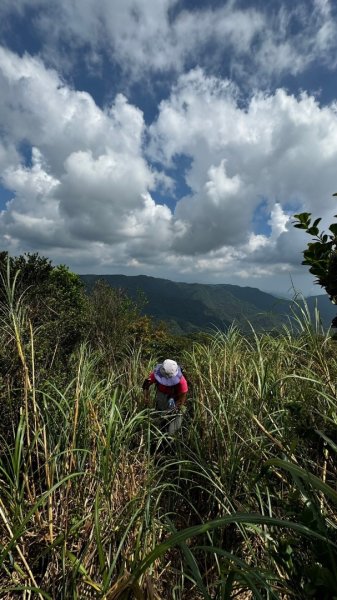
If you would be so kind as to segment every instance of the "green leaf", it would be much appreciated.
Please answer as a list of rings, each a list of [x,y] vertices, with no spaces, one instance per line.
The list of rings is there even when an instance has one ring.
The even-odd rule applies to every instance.
[[[101,585],[92,580],[87,571],[85,567],[80,560],[76,557],[74,553],[68,550],[66,550],[66,555],[69,560],[72,564],[75,569],[82,575],[83,579],[84,582],[96,590],[96,591],[101,592],[102,590]]]
[[[310,473],[297,465],[281,459],[271,459],[264,464],[267,466],[274,466],[283,469],[287,471],[294,477],[298,477],[304,481],[310,484],[315,490],[323,493],[328,497],[337,505],[337,492],[331,487],[325,483],[320,479],[316,476]]]
[[[317,434],[321,436],[334,451],[337,452],[337,445],[327,436],[321,431],[319,430],[315,430]]]
[[[337,224],[335,223],[336,224],[331,224],[329,228],[329,229],[336,237],[337,233]]]
[[[304,213],[294,214],[294,218],[296,218],[302,223],[310,221],[311,213],[310,213],[302,212]]]
[[[306,230],[307,229],[307,225],[302,223],[298,223],[294,224],[294,227],[297,228]]]
[[[137,581],[142,574],[159,558],[165,554],[171,548],[177,546],[188,539],[208,532],[215,529],[223,527],[231,523],[240,524],[238,523],[266,525],[289,528],[303,535],[317,539],[326,543],[337,549],[337,545],[326,537],[308,528],[301,524],[290,521],[279,519],[258,514],[246,513],[235,513],[222,518],[193,526],[180,531],[170,536],[166,541],[159,544],[150,552],[136,568],[131,577],[131,581]],[[337,492],[333,492],[337,503]],[[268,461],[270,465],[277,461]],[[286,461],[278,461],[287,465]],[[291,467],[296,466],[289,463]],[[321,484],[323,483],[316,477]],[[278,464],[274,466],[282,466]]]
[[[307,230],[308,235],[309,234],[310,235],[317,236],[319,232],[319,229],[315,226],[313,226],[311,227]]]
[[[104,584],[106,580],[107,568],[105,556],[103,548],[100,521],[99,498],[99,494],[97,490],[95,501],[94,510],[95,533],[95,537],[99,562],[100,566],[100,574],[102,575]]]
[[[203,582],[199,567],[195,558],[193,554],[190,549],[183,540],[179,545],[185,557],[186,563],[188,564],[191,574],[196,585],[199,589],[203,596],[205,600],[212,600]],[[175,533],[177,532],[172,522],[169,519],[169,524],[172,532]]]
[[[79,573],[84,576],[88,576],[88,573],[86,569],[79,559],[76,557],[74,553],[66,549],[66,555],[69,560]]]
[[[9,552],[15,547],[18,540],[22,534],[27,524],[31,518],[33,514],[35,514],[39,507],[44,504],[49,496],[57,489],[71,479],[81,476],[85,476],[85,472],[76,472],[70,474],[66,476],[55,484],[48,490],[42,494],[29,511],[13,533],[12,537],[8,543],[2,550],[0,558],[0,567],[1,567]]]
[[[195,550],[202,550],[208,553],[223,557],[236,566],[236,574],[233,569],[228,575],[226,581],[226,588],[228,593],[225,592],[224,600],[230,600],[233,596],[229,594],[232,590],[232,583],[240,578],[237,576],[244,573],[244,579],[249,583],[251,590],[255,593],[254,598],[262,600],[265,596],[261,594],[256,586],[256,584],[268,591],[270,598],[275,600],[280,597],[274,593],[270,585],[272,578],[271,574],[261,572],[254,566],[249,565],[248,563],[241,559],[231,552],[212,546],[196,546]]]

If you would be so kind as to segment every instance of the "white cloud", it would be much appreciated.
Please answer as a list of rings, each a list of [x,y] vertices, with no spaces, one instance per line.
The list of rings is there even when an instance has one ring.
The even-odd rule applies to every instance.
[[[223,246],[237,245],[245,240],[250,224],[250,210],[246,210],[246,202],[251,200],[244,197],[244,188],[238,174],[230,178],[226,171],[226,162],[224,158],[217,166],[211,165],[207,173],[206,180],[202,188],[194,195],[178,202],[175,212],[176,219],[184,221],[186,229],[183,235],[176,240],[175,248],[180,252],[187,254],[203,253]]]
[[[289,221],[289,215],[285,214],[280,204],[276,203],[271,211],[270,218],[268,223],[271,227],[271,239],[276,239],[283,233],[287,231],[287,225]]]
[[[334,192],[337,157],[337,113],[334,106],[322,108],[315,99],[305,94],[295,97],[282,90],[268,94],[256,94],[242,107],[237,87],[228,81],[208,76],[199,68],[180,77],[169,98],[160,103],[157,121],[147,128],[141,111],[119,93],[110,107],[100,109],[89,94],[73,90],[62,81],[56,71],[47,69],[41,60],[26,55],[21,58],[7,50],[0,49],[0,128],[5,134],[2,183],[14,193],[0,217],[0,237],[2,245],[15,252],[32,249],[38,250],[79,270],[139,272],[182,279],[245,282],[286,274],[298,268],[306,238],[289,224],[289,213],[304,209],[327,219],[336,212],[330,195]],[[192,160],[185,177],[191,193],[179,199],[174,210],[154,201],[158,188],[172,190],[172,180],[162,171],[156,173],[149,162],[150,157],[170,167],[181,153]],[[271,232],[254,230],[256,212],[261,202],[265,203]],[[19,164],[18,148],[23,141],[33,147],[31,164]]]
[[[103,52],[129,76],[136,80],[152,72],[182,72],[189,64],[199,65],[218,73],[225,61],[230,72],[240,78],[240,82],[269,82],[272,77],[290,73],[295,75],[303,71],[316,61],[331,66],[335,66],[337,27],[332,3],[328,0],[305,0],[291,4],[275,0],[271,9],[269,2],[256,8],[238,7],[236,2],[229,1],[215,8],[206,2],[201,7],[190,9],[177,0],[76,0],[51,0],[47,3],[37,0],[34,4],[29,0],[5,0],[0,8],[3,23],[9,23],[12,13],[35,9],[32,24],[41,39],[41,51],[48,62],[58,65],[62,62],[66,71],[71,68],[72,55],[78,51],[82,65],[85,60],[88,70],[96,71],[100,69]]]
[[[161,103],[158,119],[151,127],[152,143],[150,150],[154,156],[161,154],[163,161],[169,164],[182,153],[191,157],[191,166],[186,177],[192,193],[178,202],[174,215],[186,224],[185,232],[176,240],[175,249],[180,254],[202,255],[207,253],[208,270],[217,269],[224,259],[216,253],[228,254],[229,247],[237,247],[241,261],[279,264],[279,270],[292,269],[301,262],[299,244],[305,244],[304,239],[289,223],[289,212],[304,209],[329,219],[334,208],[331,196],[334,191],[337,159],[337,119],[334,107],[321,108],[315,99],[305,94],[297,98],[280,89],[274,94],[256,94],[245,109],[239,105],[234,89],[228,83],[204,76],[200,69],[181,77],[170,98]],[[266,200],[269,210],[272,233],[253,237],[254,214],[262,199]]]
[[[312,0],[314,2],[296,3],[291,7],[281,3],[279,10],[269,16],[263,34],[255,48],[252,62],[256,70],[256,77],[252,72],[252,79],[261,86],[261,76],[267,82],[270,78],[285,74],[297,75],[303,72],[311,65],[318,62],[332,68],[336,67],[336,41],[337,27],[335,17],[332,10],[332,5],[329,0]],[[235,64],[238,69],[242,68],[239,64]]]
[[[63,82],[55,70],[46,69],[42,61],[26,54],[22,58],[0,47],[0,61],[1,111],[0,117],[3,130],[13,141],[17,142],[26,138],[46,151],[53,168],[62,168],[62,160],[72,151],[85,147],[95,146],[96,153],[104,152],[107,147],[111,147],[118,151],[124,151],[134,154],[139,153],[143,142],[144,122],[141,110],[129,104],[122,94],[117,95],[114,103],[104,110],[100,109],[88,93],[73,90]]]
[[[216,9],[205,6],[201,9],[186,10],[178,0],[101,0],[100,4],[92,0],[74,0],[70,3],[66,0],[53,1],[42,11],[35,22],[44,36],[44,53],[50,59],[56,56],[60,59],[57,50],[61,41],[66,41],[72,49],[86,45],[90,47],[90,56],[94,58],[94,63],[102,48],[129,74],[136,78],[150,71],[180,71],[191,57],[197,58],[200,62],[205,54],[204,49],[208,43],[219,44],[219,49],[237,47],[239,54],[248,52],[255,35],[262,30],[265,24],[265,17],[254,9],[244,10],[236,10],[231,3]],[[213,55],[213,61],[217,51],[215,47]]]
[[[31,168],[26,168],[22,166],[10,167],[5,171],[2,179],[7,188],[13,190],[13,198],[7,204],[7,209],[0,214],[0,231],[6,242],[10,242],[11,246],[15,246],[15,241],[20,240],[21,245],[26,243],[41,247],[61,244],[62,240],[63,223],[59,220],[58,204],[54,197],[54,193],[60,183],[45,171],[41,153],[34,147]]]
[[[118,94],[114,103],[104,111],[98,108],[89,94],[72,90],[61,81],[55,71],[47,70],[42,62],[27,55],[21,58],[1,48],[0,53],[0,85],[4,92],[1,99],[0,126],[14,145],[24,141],[33,147],[31,167],[8,162],[2,177],[3,184],[13,191],[13,199],[7,203],[7,209],[1,213],[0,228],[4,241],[23,246],[35,243],[38,248],[82,247],[88,244],[101,244],[101,253],[106,251],[105,245],[133,242],[146,239],[147,223],[154,224],[154,220],[162,221],[170,227],[171,213],[165,206],[156,206],[149,193],[156,184],[169,186],[170,179],[155,172],[143,158],[143,136],[145,129],[142,112],[128,103],[124,96]],[[124,256],[130,253],[124,250]]]

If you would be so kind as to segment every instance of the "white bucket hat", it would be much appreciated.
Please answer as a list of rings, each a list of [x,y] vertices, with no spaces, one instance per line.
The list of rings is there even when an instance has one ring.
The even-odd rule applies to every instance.
[[[175,360],[167,359],[164,362],[157,365],[154,370],[155,379],[163,385],[169,386],[173,386],[180,382],[182,375],[181,369]]]

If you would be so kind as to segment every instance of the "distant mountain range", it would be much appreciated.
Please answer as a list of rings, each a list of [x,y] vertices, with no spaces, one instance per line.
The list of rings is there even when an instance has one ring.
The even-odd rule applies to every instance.
[[[108,282],[111,287],[124,289],[131,298],[135,299],[140,291],[144,293],[147,303],[144,308],[143,312],[157,320],[164,321],[174,333],[189,333],[214,329],[225,330],[234,323],[244,332],[252,330],[250,324],[258,331],[276,329],[289,322],[289,317],[292,313],[293,301],[279,298],[256,288],[239,286],[227,284],[211,284],[183,283],[141,275],[137,276],[111,275],[80,275],[88,291],[92,288],[97,280],[102,279]],[[312,313],[317,303],[323,325],[328,328],[331,321],[337,314],[337,306],[333,306],[326,295],[308,297],[306,301]]]

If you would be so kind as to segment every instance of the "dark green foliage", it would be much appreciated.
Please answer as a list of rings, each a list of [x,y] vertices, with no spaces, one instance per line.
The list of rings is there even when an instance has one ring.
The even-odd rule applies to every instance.
[[[334,489],[313,476],[309,471],[289,462],[275,459],[270,461],[270,463],[288,471],[292,478],[289,482],[289,490],[293,490],[285,498],[282,509],[288,517],[300,524],[318,538],[314,540],[304,540],[290,532],[279,534],[275,537],[275,546],[271,548],[271,554],[279,566],[285,571],[288,582],[293,592],[297,598],[314,598],[326,600],[337,597],[337,529],[329,517],[329,513],[323,505],[319,492],[327,494],[332,503],[336,505],[337,496]],[[277,486],[271,480],[270,487],[276,491]]]
[[[10,272],[14,275],[15,273],[19,271],[19,275],[17,285],[17,289],[18,293],[29,292],[33,297],[37,292],[36,286],[42,286],[48,278],[53,268],[51,262],[48,258],[41,256],[37,253],[32,254],[28,253],[15,257],[8,256],[8,252],[4,252],[0,252],[0,270],[2,274],[5,274],[7,269],[7,262],[9,261]]]
[[[325,289],[331,301],[335,304],[337,303],[337,223],[332,223],[329,227],[329,233],[325,233],[324,231],[320,231],[318,226],[321,220],[319,217],[312,224],[311,219],[311,213],[306,213],[294,214],[295,220],[294,227],[305,230],[307,234],[314,237],[314,241],[308,243],[307,248],[303,251],[304,259],[301,264],[309,266],[309,270],[316,278],[315,282]]]
[[[44,307],[47,314],[45,315],[46,321],[44,325],[44,331],[48,337],[53,336],[55,346],[61,347],[63,355],[69,356],[76,346],[83,340],[85,332],[87,299],[84,293],[84,287],[78,275],[71,272],[63,264],[52,269],[45,286],[46,302]]]
[[[26,371],[32,372],[31,378],[39,388],[43,385],[50,372],[60,385],[69,379],[69,358],[83,339],[86,331],[87,302],[82,281],[66,267],[62,265],[54,267],[48,259],[37,254],[27,254],[16,257],[9,257],[4,251],[0,257],[0,270],[1,274],[0,295],[1,319],[0,342],[0,400],[3,418],[0,427],[0,435],[10,435],[9,422],[15,423],[22,408],[22,388],[27,386]],[[24,356],[24,363],[18,352],[19,346]]]
[[[10,257],[3,251],[0,255],[0,270],[3,276],[6,272],[8,259],[12,282],[17,273],[16,290],[16,297],[24,296],[26,305],[29,311],[29,318],[34,326],[38,326],[47,322],[55,320],[55,316],[59,310],[67,311],[72,305],[75,310],[80,310],[83,302],[84,295],[82,294],[84,286],[80,278],[63,265],[53,267],[50,260],[37,254],[26,254],[15,257]],[[5,287],[1,286],[1,299],[4,300]]]
[[[140,318],[140,305],[128,297],[124,290],[111,288],[107,282],[99,279],[96,283],[89,296],[88,315],[88,340],[93,348],[99,350],[101,356],[108,367],[115,366],[118,361],[125,352],[126,348],[131,344],[134,338],[136,324]]]

